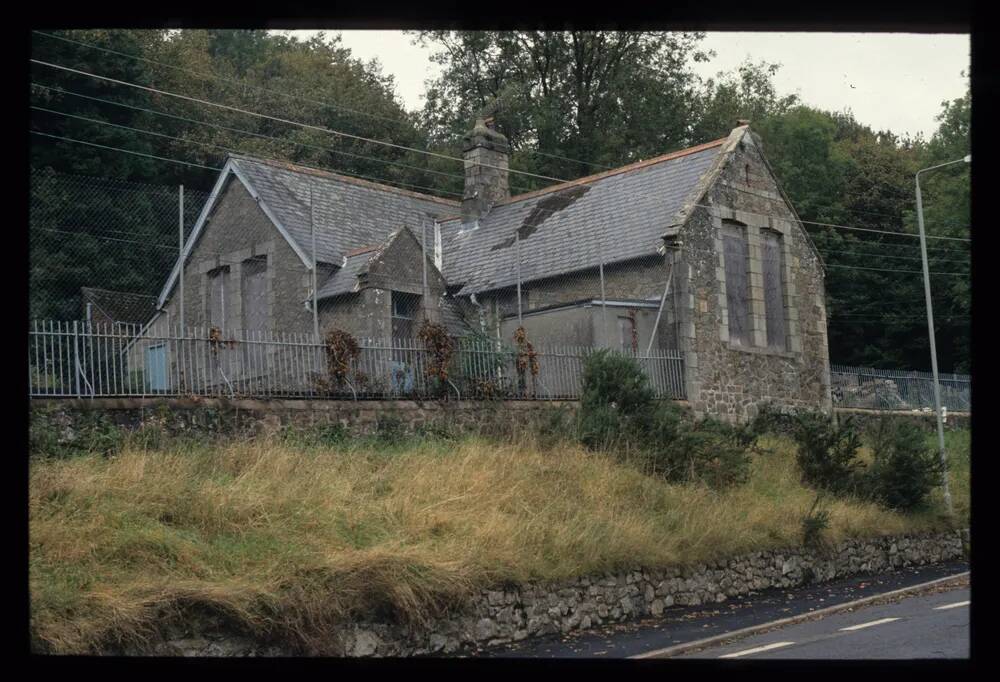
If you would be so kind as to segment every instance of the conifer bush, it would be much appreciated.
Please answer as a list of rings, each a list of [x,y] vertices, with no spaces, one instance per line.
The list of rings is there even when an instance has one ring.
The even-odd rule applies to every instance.
[[[943,468],[934,450],[929,446],[925,432],[917,425],[901,419],[884,417],[876,421],[868,433],[874,458],[865,476],[865,487],[867,495],[873,500],[887,508],[908,511],[924,506],[932,489],[940,484]]]

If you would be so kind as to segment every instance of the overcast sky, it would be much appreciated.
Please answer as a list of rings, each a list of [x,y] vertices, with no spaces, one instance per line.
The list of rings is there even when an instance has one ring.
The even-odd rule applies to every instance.
[[[717,53],[709,62],[693,65],[702,77],[714,76],[717,72],[733,70],[747,58],[783,64],[774,79],[780,94],[797,93],[804,103],[824,109],[840,111],[850,108],[861,123],[900,134],[921,132],[928,138],[936,128],[935,116],[941,111],[941,102],[963,96],[966,82],[960,73],[969,71],[970,45],[969,35],[933,34],[708,32],[701,46]],[[343,44],[361,59],[379,58],[385,72],[395,76],[398,94],[408,110],[422,107],[425,80],[438,74],[438,68],[428,60],[432,50],[411,45],[411,38],[398,31],[342,31]],[[292,31],[302,39],[316,31]]]

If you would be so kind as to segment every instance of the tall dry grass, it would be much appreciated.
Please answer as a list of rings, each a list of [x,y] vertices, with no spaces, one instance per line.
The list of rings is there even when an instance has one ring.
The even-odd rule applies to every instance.
[[[461,602],[477,588],[505,581],[564,578],[633,566],[656,567],[703,561],[736,553],[800,543],[801,521],[816,495],[801,485],[789,441],[766,440],[770,453],[755,456],[749,483],[721,493],[697,485],[670,485],[631,466],[569,444],[551,448],[468,439],[456,443],[432,442],[383,450],[355,443],[337,447],[301,447],[273,440],[219,446],[150,451],[130,447],[113,457],[90,455],[64,460],[33,460],[30,469],[30,585],[34,647],[61,654],[95,652],[119,644],[141,644],[166,622],[198,610],[213,612],[255,635],[275,637],[313,651],[325,651],[333,624],[355,613],[372,611],[418,622]],[[830,499],[830,540],[941,527],[943,522],[934,512],[905,516],[865,503]],[[954,491],[957,500],[967,499],[967,489]]]

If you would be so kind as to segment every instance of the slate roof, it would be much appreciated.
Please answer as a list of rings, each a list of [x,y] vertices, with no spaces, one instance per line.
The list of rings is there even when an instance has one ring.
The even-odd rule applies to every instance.
[[[258,159],[234,154],[229,156],[239,172],[243,174],[305,254],[311,254],[310,204],[310,180],[314,183],[312,190],[315,209],[317,260],[340,266],[347,252],[382,241],[393,231],[404,225],[409,226],[419,241],[421,237],[421,225],[426,224],[430,235],[434,219],[455,214],[461,204],[453,201],[282,162]]]
[[[152,318],[156,311],[156,297],[142,294],[127,292],[114,291],[91,287],[80,287],[85,309],[88,302],[114,322],[144,324]]]
[[[344,265],[336,271],[319,287],[317,297],[321,299],[341,295],[358,291],[359,282],[358,277],[367,271],[367,266],[371,259],[379,253],[379,249],[371,249],[359,254],[348,256],[344,259]]]
[[[667,227],[678,221],[678,214],[706,172],[711,169],[726,139],[716,141],[511,199],[497,206],[472,230],[456,218],[442,224],[443,273],[451,285],[463,285],[458,296],[514,285],[516,281],[516,256],[515,233],[520,236],[522,282],[564,274],[599,265],[602,255],[606,264],[656,253],[662,243],[661,236]]]

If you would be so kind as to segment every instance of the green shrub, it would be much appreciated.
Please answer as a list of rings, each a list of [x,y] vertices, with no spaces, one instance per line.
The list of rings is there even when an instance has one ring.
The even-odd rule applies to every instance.
[[[533,425],[534,437],[537,445],[544,449],[549,449],[573,437],[573,416],[571,410],[564,406],[549,407],[539,410],[537,419]]]
[[[29,429],[29,451],[32,456],[59,457],[71,457],[79,454],[96,452],[109,455],[118,452],[125,444],[129,436],[127,429],[116,424],[104,413],[93,411],[81,412],[71,424],[60,424],[54,411],[31,410]]]
[[[589,355],[584,364],[583,388],[577,430],[580,441],[590,449],[610,451],[621,457],[636,455],[655,474],[672,481],[700,481],[717,489],[745,481],[750,473],[747,449],[755,440],[754,434],[744,427],[731,426],[710,418],[695,422],[684,419],[680,408],[668,401],[657,401],[645,374],[634,359],[606,350],[600,350]]]
[[[802,520],[803,544],[808,547],[819,547],[822,543],[822,533],[829,527],[830,517],[829,511],[824,509],[817,509],[822,496],[818,495],[809,511]]]
[[[634,359],[606,349],[600,349],[589,354],[584,361],[583,372],[583,388],[581,396],[581,412],[585,412],[589,409],[604,406],[611,406],[625,416],[634,417],[651,412],[655,399],[655,393],[649,386],[646,374]]]
[[[286,425],[280,432],[281,441],[292,446],[319,447],[328,447],[342,444],[348,440],[349,434],[347,427],[339,422],[307,426],[300,426]]]
[[[407,436],[405,423],[398,417],[393,415],[384,415],[377,418],[374,434],[375,438],[380,444],[389,445],[396,445],[400,444],[406,440]]]
[[[653,471],[670,481],[681,482],[700,481],[713,488],[720,489],[748,480],[750,459],[747,450],[746,433],[742,428],[709,418],[693,422],[683,419],[679,408],[670,404],[662,404],[642,435],[648,439],[645,450]]]
[[[804,483],[812,487],[841,495],[857,493],[860,481],[857,473],[864,465],[856,457],[861,444],[860,436],[855,428],[852,420],[848,418],[840,425],[834,424],[830,417],[820,412],[799,411],[793,415],[792,435],[798,446],[797,461]]]
[[[917,425],[902,419],[882,417],[874,422],[868,433],[874,457],[873,463],[864,476],[865,492],[871,499],[888,508],[907,511],[923,507],[931,490],[942,482],[943,467],[936,453],[928,444],[924,430]]]

